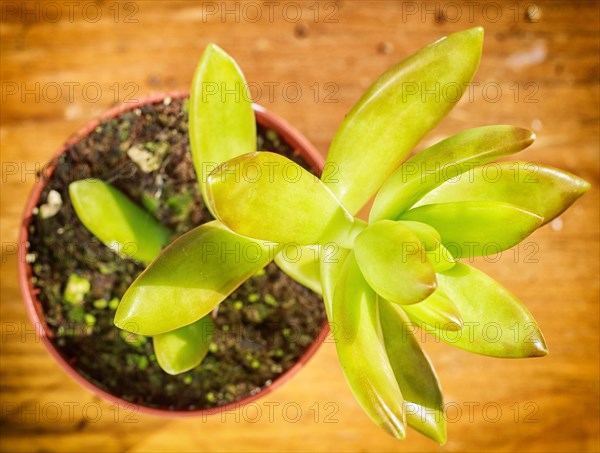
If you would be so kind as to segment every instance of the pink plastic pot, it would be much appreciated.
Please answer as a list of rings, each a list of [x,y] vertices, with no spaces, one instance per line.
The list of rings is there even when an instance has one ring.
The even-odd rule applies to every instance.
[[[329,333],[328,322],[324,323],[318,336],[300,358],[296,364],[255,395],[250,395],[237,402],[215,408],[190,411],[175,411],[138,405],[124,400],[100,388],[81,375],[68,361],[52,341],[52,333],[46,324],[41,303],[37,297],[39,290],[34,287],[31,281],[32,271],[30,264],[26,261],[28,238],[28,229],[34,207],[38,204],[40,196],[55,169],[57,158],[69,148],[95,129],[102,120],[110,119],[144,105],[162,102],[166,97],[175,98],[183,98],[189,95],[185,92],[158,94],[141,99],[136,103],[120,105],[110,109],[78,130],[58,151],[32,189],[26,205],[20,230],[18,269],[19,282],[26,310],[44,345],[51,355],[69,376],[84,387],[107,401],[129,408],[133,406],[143,413],[161,416],[176,417],[205,415],[232,410],[257,399],[282,385],[300,369],[313,355]],[[298,150],[315,171],[320,173],[323,167],[324,159],[308,140],[286,122],[258,105],[253,105],[257,122],[266,127],[277,131],[284,140],[294,149]]]

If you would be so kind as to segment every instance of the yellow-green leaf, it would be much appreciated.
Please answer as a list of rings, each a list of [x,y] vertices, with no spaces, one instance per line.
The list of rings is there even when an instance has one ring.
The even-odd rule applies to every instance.
[[[438,275],[439,288],[451,299],[458,309],[463,319],[463,328],[456,332],[432,328],[425,325],[426,329],[451,345],[468,351],[484,355],[497,357],[518,358],[543,356],[547,354],[547,348],[543,336],[531,314],[519,300],[505,288],[484,273],[463,263],[457,263],[452,269]]]
[[[421,302],[434,291],[436,286],[434,270],[427,258],[421,240],[399,221],[383,220],[370,225],[357,236],[354,249],[357,263],[366,281],[379,295],[388,300],[400,304],[411,304]]]
[[[430,296],[423,301],[417,304],[403,306],[402,309],[416,325],[420,327],[424,324],[443,330],[460,330],[463,325],[462,317],[457,307],[448,297],[444,295],[443,291],[438,287]]]
[[[440,233],[443,244],[455,258],[481,256],[495,254],[516,245],[541,225],[543,218],[536,214],[530,212],[508,203],[496,202],[471,201],[463,202],[441,203],[421,206],[410,210],[402,215],[402,219],[422,222],[431,225]]]
[[[271,244],[252,240],[232,232],[215,220],[195,228],[172,242],[154,262],[136,279],[123,296],[117,310],[114,321],[117,327],[143,335],[155,335],[167,332],[195,322],[209,313],[223,300],[242,283],[273,259],[275,250]]]
[[[378,307],[378,297],[365,281],[351,252],[343,267],[336,286],[333,299],[333,313],[334,325],[332,329],[340,362],[347,381],[355,397],[367,414],[377,425],[396,438],[406,438],[406,418],[404,410],[404,401],[382,341]]]
[[[340,277],[342,270],[351,250],[337,247],[321,248],[320,261],[320,276],[323,298],[328,319],[331,325],[334,321],[332,308],[334,292]],[[335,327],[332,324],[332,331]]]
[[[478,27],[449,35],[422,49],[381,75],[361,98],[344,119],[331,144],[326,165],[335,170],[325,182],[350,213],[355,214],[374,194],[420,140],[428,132],[444,117],[461,97],[472,77],[479,63],[483,39],[483,29]]]
[[[320,278],[319,246],[306,246],[302,247],[294,245],[290,245],[283,248],[275,257],[275,262],[280,269],[296,281],[317,293],[322,295],[322,290]]]
[[[462,174],[476,167],[492,161],[500,157],[518,152],[529,146],[535,140],[535,134],[528,130],[511,126],[500,125],[482,127],[466,130],[448,138],[420,152],[408,160],[388,178],[377,195],[370,213],[370,223],[384,218],[395,219],[416,203],[426,194],[448,180],[460,178]]]
[[[297,164],[283,156],[272,152],[255,152],[234,158],[222,165],[209,176],[207,187],[208,198],[216,217],[227,226],[241,235],[284,244],[311,245],[335,242],[341,245],[350,242],[357,233],[356,228],[364,223],[355,220],[341,205],[331,192],[319,179]]]
[[[415,206],[458,201],[484,201],[507,202],[534,213],[544,218],[544,224],[552,220],[563,212],[590,188],[590,184],[580,178],[564,171],[537,164],[525,162],[499,162],[475,168],[454,180],[448,181],[424,196]]]
[[[379,311],[382,331],[385,348],[397,382],[405,401],[407,424],[440,444],[444,444],[446,440],[446,424],[444,413],[443,395],[436,375],[432,365],[413,334],[413,327],[401,307],[379,298]]]
[[[214,323],[210,314],[197,321],[188,325],[153,337],[153,344],[156,357],[159,364],[162,369],[169,374],[174,375],[179,374],[192,369],[201,363],[208,352],[210,344],[214,334]]]
[[[109,248],[120,255],[135,259],[147,264],[156,258],[162,249],[168,242],[171,236],[171,231],[159,223],[153,216],[130,200],[126,195],[111,185],[98,179],[91,178],[72,182],[69,186],[69,193],[75,212],[85,227]]]
[[[207,206],[209,206],[206,196],[205,182],[210,172],[222,163],[234,157],[256,150],[256,123],[246,81],[241,70],[233,59],[224,51],[215,44],[208,44],[197,67],[193,78],[189,104],[189,126],[190,144],[195,168],[201,191]]]

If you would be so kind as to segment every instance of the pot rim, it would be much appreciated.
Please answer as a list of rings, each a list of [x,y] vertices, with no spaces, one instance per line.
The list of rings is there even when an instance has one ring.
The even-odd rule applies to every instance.
[[[85,388],[108,402],[146,414],[174,418],[207,415],[231,411],[256,400],[278,388],[287,381],[306,364],[329,334],[329,323],[325,320],[317,336],[294,365],[273,380],[271,384],[263,388],[255,394],[247,396],[238,401],[214,408],[207,408],[188,411],[163,409],[141,405],[127,401],[102,389],[80,374],[52,341],[52,334],[47,326],[41,303],[37,297],[40,291],[33,286],[31,265],[26,260],[29,236],[28,231],[33,211],[56,166],[58,158],[72,146],[89,134],[105,120],[114,118],[122,114],[143,106],[160,102],[167,98],[180,99],[189,96],[188,91],[174,91],[154,94],[140,98],[134,103],[125,103],[114,106],[88,122],[71,135],[43,168],[42,173],[31,190],[22,217],[19,235],[18,260],[18,272],[19,284],[27,314],[44,346],[66,374]],[[299,151],[315,171],[322,172],[324,159],[312,144],[303,135],[284,120],[258,104],[253,104],[257,122],[263,126],[276,130],[292,148]]]

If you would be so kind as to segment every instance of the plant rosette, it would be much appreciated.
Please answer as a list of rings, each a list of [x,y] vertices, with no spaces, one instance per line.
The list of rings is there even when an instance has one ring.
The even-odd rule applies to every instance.
[[[259,240],[310,247],[321,246],[320,265],[312,272],[320,274],[324,299],[341,367],[351,390],[366,414],[388,434],[403,440],[409,426],[442,445],[446,440],[443,393],[432,365],[416,338],[415,326],[454,346],[472,353],[501,358],[542,357],[548,353],[545,340],[531,313],[518,298],[490,277],[461,260],[506,251],[563,212],[591,187],[586,181],[561,170],[527,162],[494,162],[499,158],[515,154],[532,144],[536,135],[523,128],[505,125],[485,125],[455,134],[406,159],[415,146],[454,106],[459,99],[428,95],[447,86],[467,87],[479,65],[483,43],[483,29],[479,27],[448,35],[422,49],[382,74],[349,111],[332,140],[321,181],[296,165],[297,178],[291,182],[281,170],[296,166],[281,155],[265,152],[252,152],[235,156],[210,174],[206,186],[208,204],[218,220],[236,233]],[[251,168],[262,177],[237,181],[232,175],[232,168],[241,173]],[[492,339],[481,329],[468,330],[468,326],[497,326],[500,336]],[[354,216],[374,197],[367,222]],[[427,90],[428,96],[406,96],[408,86]],[[485,176],[490,165],[502,177],[492,182]],[[528,330],[531,335],[514,337],[514,327]],[[322,244],[335,244],[335,260]]]
[[[222,303],[213,323],[202,364],[188,371],[172,375],[160,370],[152,342],[146,337],[117,329],[112,322],[122,293],[143,269],[143,264],[113,252],[84,228],[76,217],[67,189],[69,183],[86,178],[104,178],[137,200],[136,208],[165,220],[172,232],[161,226],[150,232],[167,237],[176,236],[212,218],[203,203],[195,177],[187,137],[187,93],[166,93],[148,97],[137,102],[112,108],[80,129],[63,145],[49,164],[45,166],[28,199],[20,231],[20,254],[18,263],[20,284],[27,312],[44,346],[65,372],[82,386],[108,401],[146,413],[165,416],[185,416],[229,410],[254,400],[283,384],[309,360],[326,337],[328,328],[320,297],[289,278],[273,264],[258,270]],[[257,105],[253,105],[258,131],[258,146],[282,153],[319,175],[324,160],[306,138],[280,118]],[[118,251],[123,255],[129,245],[133,255],[141,253],[137,243],[131,242]],[[206,381],[216,374],[232,382],[215,382],[212,388]],[[244,370],[237,379],[250,378],[248,382],[237,382],[231,373],[236,367]],[[55,248],[53,256],[45,258],[39,253]],[[138,261],[153,260],[152,252]],[[59,219],[69,219],[69,225],[60,225]],[[168,142],[175,150],[171,152],[163,142]],[[220,355],[226,365],[219,365]]]

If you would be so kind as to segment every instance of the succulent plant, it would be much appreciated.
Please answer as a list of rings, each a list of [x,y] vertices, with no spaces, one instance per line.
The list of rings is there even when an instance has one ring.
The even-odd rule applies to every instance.
[[[524,162],[493,162],[498,158],[519,152],[531,144],[536,136],[528,130],[510,126],[485,126],[458,133],[405,160],[417,143],[447,114],[460,98],[438,95],[448,86],[464,88],[471,80],[480,60],[484,30],[475,28],[447,36],[417,52],[382,75],[349,112],[331,143],[324,174],[319,179],[280,154],[254,151],[255,129],[251,106],[241,91],[246,87],[240,70],[231,58],[213,44],[206,49],[195,75],[190,104],[190,136],[195,165],[205,201],[217,220],[190,231],[170,244],[132,285],[120,303],[114,323],[125,329],[130,322],[142,335],[169,335],[201,321],[240,283],[274,258],[282,269],[302,283],[322,293],[343,372],[359,404],[376,424],[397,438],[405,438],[407,424],[441,444],[446,438],[442,393],[432,365],[413,334],[415,325],[447,341],[447,331],[454,331],[452,345],[471,352],[496,357],[536,357],[548,353],[541,331],[523,304],[499,283],[459,259],[495,254],[516,245],[535,230],[560,214],[590,187],[588,183],[563,171]],[[206,245],[254,247],[254,258],[234,262]],[[302,257],[291,262],[280,252],[290,245],[299,248]],[[489,342],[481,328],[492,324],[499,329],[499,338]],[[231,91],[234,86],[238,96],[213,96],[208,84]],[[409,87],[437,91],[438,96],[407,95]],[[367,222],[355,216],[375,195]],[[515,325],[530,332],[527,336],[514,336]],[[165,243],[158,231],[150,240]],[[104,242],[118,241],[116,232]],[[499,176],[490,181],[489,168]],[[203,348],[200,340],[189,348]]]
[[[395,437],[405,438],[407,424],[442,444],[446,439],[442,395],[434,369],[413,335],[415,324],[460,349],[495,357],[535,357],[548,353],[543,336],[530,313],[517,298],[490,277],[458,259],[498,253],[519,243],[536,229],[556,217],[590,187],[585,181],[559,170],[523,162],[492,163],[495,159],[521,151],[535,140],[532,131],[510,126],[485,126],[461,132],[430,147],[401,163],[424,135],[454,106],[460,96],[407,96],[407,86],[440,92],[449,86],[467,87],[479,63],[484,30],[475,28],[448,36],[426,47],[382,75],[350,111],[334,137],[326,161],[327,175],[320,181],[280,155],[253,152],[228,161],[209,175],[206,189],[215,217],[234,231],[259,240],[326,248],[337,253],[322,253],[312,272],[318,274],[341,365],[354,395],[372,420]],[[375,195],[367,223],[354,216]],[[486,340],[484,328],[497,325],[499,336],[492,341]],[[531,335],[514,336],[515,324]],[[444,330],[455,330],[459,334],[445,335]]]

